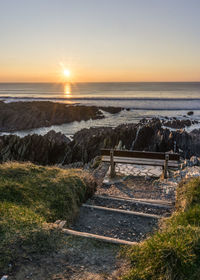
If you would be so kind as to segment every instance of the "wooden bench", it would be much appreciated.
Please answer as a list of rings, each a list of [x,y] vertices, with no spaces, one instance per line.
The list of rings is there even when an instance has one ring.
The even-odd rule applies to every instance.
[[[163,167],[163,172],[164,178],[168,178],[167,177],[168,168],[178,169],[179,165],[180,157],[180,155],[176,153],[172,153],[150,152],[135,151],[123,150],[118,150],[102,149],[101,151],[102,161],[106,162],[110,162],[110,176],[112,179],[115,175],[115,163],[142,165],[161,166]]]

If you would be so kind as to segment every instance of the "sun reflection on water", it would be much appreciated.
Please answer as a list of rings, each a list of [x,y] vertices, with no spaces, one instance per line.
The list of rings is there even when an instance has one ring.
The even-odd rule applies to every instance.
[[[71,84],[70,83],[66,83],[64,86],[64,93],[66,98],[70,98],[71,96]]]

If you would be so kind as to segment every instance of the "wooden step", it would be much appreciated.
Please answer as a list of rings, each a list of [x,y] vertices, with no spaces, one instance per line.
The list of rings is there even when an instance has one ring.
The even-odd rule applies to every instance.
[[[95,206],[107,207],[107,208],[123,210],[136,212],[150,214],[162,216],[167,217],[165,216],[170,216],[173,210],[173,208],[167,205],[168,206],[157,204],[147,203],[133,200],[129,199],[125,199],[114,197],[99,195],[95,195],[87,201],[87,204]]]
[[[138,242],[134,242],[120,239],[113,238],[100,235],[87,233],[88,232],[82,232],[69,229],[63,229],[62,231],[66,234],[76,236],[88,238],[100,241],[112,243],[116,244],[127,245],[134,245],[138,244]]]
[[[158,219],[162,218],[162,216],[157,215],[153,214],[149,214],[145,213],[132,211],[117,209],[105,207],[100,206],[96,206],[87,204],[83,204],[82,207],[84,207],[94,209],[105,211],[113,212],[122,214],[138,216],[142,217]]]
[[[114,196],[96,195],[92,196],[94,197],[104,199],[116,200],[120,201],[136,203],[143,205],[147,205],[152,206],[163,208],[173,208],[174,205],[173,202],[172,202],[161,200],[143,199],[135,198],[119,197]]]

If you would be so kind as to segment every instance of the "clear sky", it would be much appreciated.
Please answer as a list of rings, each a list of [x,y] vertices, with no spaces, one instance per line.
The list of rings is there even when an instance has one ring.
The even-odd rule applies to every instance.
[[[62,67],[69,69],[73,80],[85,82],[106,81],[200,81],[200,0],[0,0],[0,82],[56,82],[62,79]]]

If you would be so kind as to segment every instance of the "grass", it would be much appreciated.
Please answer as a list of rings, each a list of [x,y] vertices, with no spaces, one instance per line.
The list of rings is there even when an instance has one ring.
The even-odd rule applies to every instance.
[[[3,274],[14,268],[16,263],[22,258],[24,259],[31,258],[37,253],[45,254],[50,251],[54,250],[60,246],[62,242],[62,233],[50,224],[58,219],[67,221],[67,225],[71,223],[78,213],[80,204],[86,200],[94,192],[95,184],[91,177],[86,173],[80,170],[65,170],[54,167],[47,167],[39,166],[29,163],[18,163],[13,162],[0,165],[0,273]]]
[[[125,280],[195,280],[200,279],[200,177],[183,182],[179,186],[177,192],[176,210],[172,216],[172,217],[163,220],[160,230],[139,245],[134,246],[130,249],[123,252],[131,261],[131,270],[122,278]]]

